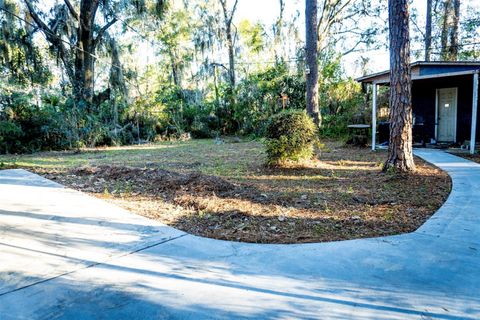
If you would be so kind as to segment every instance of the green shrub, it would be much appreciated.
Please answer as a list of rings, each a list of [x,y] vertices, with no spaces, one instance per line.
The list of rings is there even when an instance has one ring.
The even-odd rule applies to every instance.
[[[193,138],[211,138],[213,135],[208,126],[208,125],[205,120],[200,118],[201,117],[195,117],[195,118],[190,127],[190,131]]]
[[[20,146],[19,140],[24,134],[21,128],[15,123],[11,121],[5,120],[0,120],[0,153],[8,153],[12,151],[16,151]]]
[[[348,135],[348,125],[352,124],[367,123],[363,116],[366,112],[365,97],[362,91],[361,85],[354,80],[346,77],[341,65],[339,57],[327,53],[321,60],[319,87],[319,103],[321,110],[322,120],[322,124],[320,128],[320,135],[323,137],[346,138]]]
[[[286,97],[285,104],[285,109],[297,109],[305,107],[305,79],[303,75],[291,71],[286,64],[280,63],[272,67],[248,75],[245,79],[241,80],[236,88],[236,103],[233,109],[233,116],[239,127],[239,134],[247,134],[262,135],[262,131],[271,116],[281,111],[284,107],[282,97]]]
[[[68,135],[70,131],[66,125],[66,115],[61,113],[58,106],[51,105],[44,100],[41,108],[36,102],[33,95],[22,91],[16,91],[10,92],[6,90],[0,93],[0,153],[18,153],[33,152],[42,150],[63,149],[68,147]]]
[[[266,143],[267,163],[271,165],[279,164],[288,161],[297,161],[310,158],[313,154],[313,149],[314,145],[317,140],[317,128],[312,120],[304,111],[296,110],[287,110],[271,117],[266,129]]]

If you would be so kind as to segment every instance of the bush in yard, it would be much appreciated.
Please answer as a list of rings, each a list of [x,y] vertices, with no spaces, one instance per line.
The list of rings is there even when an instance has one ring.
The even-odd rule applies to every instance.
[[[271,117],[266,129],[266,143],[267,163],[270,165],[280,164],[287,161],[297,161],[310,158],[313,154],[313,149],[314,145],[317,140],[317,128],[312,120],[304,111],[296,110],[287,110]]]
[[[262,135],[269,118],[283,109],[284,104],[286,109],[298,109],[304,107],[306,102],[305,97],[305,79],[303,75],[290,70],[286,64],[282,63],[278,63],[271,67],[251,74],[239,82],[236,88],[236,101],[233,116],[239,127],[239,134],[245,134]],[[288,98],[283,102],[282,97]]]
[[[66,126],[65,114],[61,111],[61,106],[53,105],[50,100],[42,100],[41,106],[32,94],[22,90],[14,91],[0,90],[0,153],[21,153],[45,150],[65,149],[68,145],[68,138],[69,130]]]

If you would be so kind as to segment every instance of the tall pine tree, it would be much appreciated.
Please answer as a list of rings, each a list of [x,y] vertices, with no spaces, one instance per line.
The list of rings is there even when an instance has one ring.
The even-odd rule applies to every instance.
[[[390,54],[390,134],[388,158],[384,166],[384,170],[394,169],[395,171],[406,172],[415,170],[412,148],[412,114],[411,91],[410,49],[409,28],[409,11],[408,0],[389,0],[389,30]]]

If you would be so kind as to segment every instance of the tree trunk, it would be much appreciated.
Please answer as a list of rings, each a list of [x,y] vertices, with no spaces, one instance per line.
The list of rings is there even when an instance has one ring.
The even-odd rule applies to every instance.
[[[173,82],[176,87],[181,87],[181,83],[180,81],[178,69],[178,65],[176,60],[174,52],[170,49],[168,51],[170,57],[171,63],[172,74]]]
[[[234,44],[234,35],[232,35],[233,16],[234,16],[238,2],[238,0],[234,0],[234,4],[229,14],[229,12],[227,4],[227,0],[219,0],[223,10],[226,36],[228,51],[229,63],[229,67],[228,71],[230,88],[228,92],[229,106],[227,110],[227,118],[231,119],[231,123],[225,127],[232,128],[237,126],[236,120],[233,120],[234,106],[236,104],[235,89],[236,82],[235,75],[235,67]]]
[[[448,49],[449,56],[449,60],[454,61],[456,61],[458,57],[458,38],[459,30],[460,8],[460,0],[453,0],[452,23],[450,33],[450,45]]]
[[[275,24],[274,40],[274,44],[275,60],[278,61],[284,61],[285,59],[285,52],[282,33],[283,31],[283,25],[284,23],[283,18],[285,7],[285,0],[279,0],[279,7],[280,5],[279,15],[277,20]]]
[[[111,59],[110,77],[109,80],[110,87],[114,97],[120,96],[122,98],[122,102],[128,103],[128,91],[127,87],[125,83],[125,79],[122,68],[122,64],[120,60],[120,54],[118,46],[114,38],[111,38],[109,42]],[[109,99],[111,95],[107,95],[107,99]],[[99,95],[95,95],[94,100],[97,96]]]
[[[220,103],[218,85],[218,74],[217,65],[213,65],[214,87],[215,95],[216,109],[215,113],[217,116],[218,118],[218,112],[220,108]]]
[[[234,46],[234,38],[232,34],[232,22],[234,14],[236,10],[236,7],[238,3],[238,0],[235,0],[232,10],[229,15],[227,4],[227,0],[219,0],[223,11],[226,37],[228,50],[229,64],[229,68],[228,72],[229,76],[229,82],[232,90],[232,92],[235,86],[235,67]]]
[[[408,0],[389,0],[389,24],[390,60],[390,134],[388,158],[384,166],[385,171],[392,168],[397,171],[403,172],[412,171],[415,169],[412,150],[412,120],[411,87],[410,52],[409,27],[409,15]]]
[[[425,61],[430,61],[431,59],[431,51],[432,31],[432,1],[434,0],[427,0],[426,18],[425,39]]]
[[[230,84],[232,88],[232,91],[235,86],[236,81],[235,80],[235,67],[234,54],[234,50],[233,39],[231,31],[231,24],[228,24],[226,29],[227,41],[228,50],[229,62],[229,76]]]
[[[449,59],[448,55],[448,42],[449,32],[450,20],[451,4],[451,0],[445,0],[444,3],[444,7],[442,27],[441,34],[441,59],[443,60],[447,60]]]
[[[78,38],[78,45],[81,50],[75,50],[75,81],[74,88],[77,101],[82,102],[91,103],[93,98],[94,59],[93,55],[95,54],[95,46],[93,34],[93,27],[96,13],[98,8],[99,2],[98,0],[84,0],[81,2],[80,9],[79,20],[77,32]]]
[[[72,17],[77,23],[78,26],[76,30],[77,38],[75,43],[65,45],[63,40],[45,23],[35,9],[31,0],[24,0],[30,14],[37,27],[44,32],[47,40],[56,50],[59,57],[63,63],[65,71],[73,87],[73,94],[77,103],[81,106],[88,106],[93,103],[94,93],[94,80],[95,48],[108,28],[116,22],[116,18],[113,19],[96,32],[96,37],[94,37],[95,17],[99,7],[100,0],[80,0],[80,14],[76,12],[74,6],[67,0],[64,1]]]
[[[317,43],[317,0],[306,0],[305,18],[306,26],[306,53],[305,51],[306,59],[306,101],[307,111],[317,125],[321,126],[321,120],[318,103],[318,71],[317,50],[318,52]]]
[[[457,60],[458,56],[458,39],[459,29],[460,7],[460,0],[445,0],[443,4],[443,19],[441,37],[441,56],[442,60],[451,61]]]

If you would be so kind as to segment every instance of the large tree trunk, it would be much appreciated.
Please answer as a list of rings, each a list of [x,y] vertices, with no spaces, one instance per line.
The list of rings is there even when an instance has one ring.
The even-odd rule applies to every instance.
[[[450,45],[448,50],[449,56],[449,60],[454,61],[456,61],[458,57],[458,38],[459,30],[460,8],[460,0],[453,0],[452,23],[452,24],[450,32]]]
[[[441,56],[442,60],[451,61],[457,60],[458,56],[458,39],[459,29],[460,7],[460,0],[445,0],[443,4],[443,18],[441,36]]]
[[[95,48],[108,28],[116,22],[116,18],[113,19],[96,32],[96,38],[94,35],[95,17],[99,7],[100,0],[82,0],[80,3],[80,14],[76,12],[74,7],[69,0],[64,0],[65,4],[73,19],[77,21],[77,38],[76,43],[68,45],[52,30],[48,26],[42,19],[33,6],[31,0],[24,0],[30,14],[38,28],[43,31],[47,39],[56,50],[64,65],[65,69],[73,88],[73,94],[77,103],[87,106],[92,103],[94,94],[94,78]]]
[[[91,103],[93,98],[94,82],[93,84],[94,74],[94,62],[95,46],[93,34],[93,27],[96,13],[98,8],[99,2],[98,0],[83,0],[81,3],[77,33],[78,37],[78,45],[81,50],[75,50],[75,82],[74,87],[76,99],[77,101]]]
[[[415,168],[412,150],[412,120],[411,87],[410,52],[409,27],[409,15],[408,0],[389,0],[389,27],[390,51],[390,134],[388,158],[384,166],[384,170],[393,169],[400,172],[413,171]]]
[[[432,1],[434,0],[427,0],[426,18],[425,39],[425,61],[430,61],[431,59],[431,52],[432,32]]]
[[[448,44],[449,24],[450,10],[451,4],[451,0],[445,0],[444,2],[443,13],[443,17],[441,35],[441,59],[444,60],[448,60]]]
[[[317,50],[318,52],[317,43],[317,0],[306,0],[305,20],[306,24],[306,68],[307,66],[306,75],[306,96],[307,112],[313,119],[315,123],[319,126],[321,125],[321,120],[318,103],[318,71]]]

